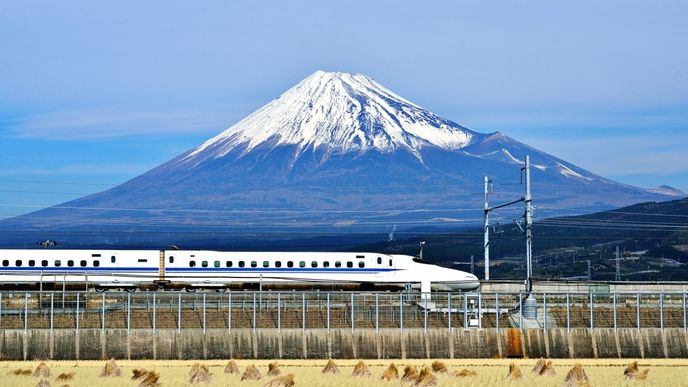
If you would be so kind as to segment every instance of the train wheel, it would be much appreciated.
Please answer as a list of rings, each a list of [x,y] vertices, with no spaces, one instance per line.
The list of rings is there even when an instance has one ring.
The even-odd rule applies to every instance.
[[[135,291],[138,289],[129,287],[128,288],[124,288],[124,292],[125,291],[129,293],[137,292]]]
[[[227,288],[217,288],[216,287],[215,292],[221,293],[225,293],[227,290]]]
[[[186,287],[185,290],[187,292],[192,293],[197,291],[197,289],[195,288],[190,287]]]
[[[97,293],[104,293],[108,291],[108,289],[103,287],[96,287],[95,290]]]

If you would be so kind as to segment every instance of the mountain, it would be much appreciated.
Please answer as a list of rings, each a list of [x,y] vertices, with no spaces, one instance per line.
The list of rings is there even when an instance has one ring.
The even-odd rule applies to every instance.
[[[175,240],[196,238],[198,234],[284,231],[379,232],[393,226],[408,227],[474,224],[482,215],[482,183],[484,174],[491,177],[495,191],[491,200],[496,203],[521,198],[520,171],[526,155],[530,155],[533,166],[533,193],[538,215],[581,213],[651,200],[665,200],[675,193],[665,189],[653,191],[613,182],[499,133],[479,133],[436,115],[397,95],[365,75],[318,71],[253,113],[213,138],[146,173],[112,189],[0,223],[0,229],[55,235],[73,232],[74,239],[89,231],[96,240],[124,243],[117,233],[126,234],[127,241],[154,241],[158,235],[174,233]],[[520,216],[517,209],[504,209],[507,219]]]

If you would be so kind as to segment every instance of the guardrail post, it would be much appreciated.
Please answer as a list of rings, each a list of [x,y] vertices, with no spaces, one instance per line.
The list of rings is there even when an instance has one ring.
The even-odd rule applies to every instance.
[[[567,331],[570,331],[570,293],[566,293],[566,317]]]
[[[256,294],[254,290],[253,295],[253,313],[252,317],[253,323],[253,333],[257,332],[256,331],[256,307]],[[205,324],[204,326],[204,334],[205,332]]]
[[[101,307],[101,332],[103,332],[104,334],[105,328],[105,293],[102,294]]]
[[[683,315],[683,324],[684,332],[688,332],[688,325],[686,309],[686,293],[683,293],[682,297]]]
[[[131,327],[131,293],[127,293],[127,333],[130,333]]]
[[[519,329],[523,330],[523,310],[522,312],[523,304],[523,297],[521,292],[519,292]]]
[[[478,293],[478,329],[482,329],[482,296],[481,298],[482,293]]]
[[[352,334],[355,330],[355,318],[354,314],[355,312],[354,305],[354,294],[355,293],[351,292],[351,328]]]
[[[375,325],[376,333],[379,333],[379,292],[376,292],[375,295]]]
[[[50,329],[51,335],[52,335],[54,327],[54,293],[51,292],[51,297],[50,316]]]
[[[613,293],[613,318],[614,330],[617,330],[617,293]]]
[[[424,331],[427,332],[428,312],[428,296],[426,295],[422,298],[424,298]]]
[[[26,334],[28,331],[28,292],[26,292],[25,295],[24,315],[24,333]],[[77,325],[77,329],[78,331],[78,327]],[[78,320],[77,323],[78,325]]]
[[[664,294],[662,293],[660,293],[659,301],[660,311],[660,330],[664,331]]]
[[[2,324],[1,326],[2,318],[2,292],[0,292],[0,330],[2,326]],[[51,294],[52,296],[52,293]],[[685,300],[685,297],[684,298]]]
[[[278,291],[277,296],[277,329],[278,333],[281,332],[281,295]]]
[[[305,332],[306,324],[306,307],[305,294],[306,293],[302,292],[302,332]]]
[[[154,291],[153,296],[153,312],[152,319],[153,331],[153,335],[156,335],[156,306],[157,302],[156,298],[156,294]]]
[[[594,297],[592,292],[591,292],[589,298],[590,296],[590,329],[593,330],[594,328],[594,310],[593,312],[594,306]]]
[[[451,294],[449,291],[447,294],[448,300],[447,300],[448,320],[448,329],[450,333],[452,330],[452,324],[451,315],[452,317],[451,310]]]
[[[547,297],[546,299],[547,293],[543,293],[543,330],[546,330],[547,328]]]
[[[177,329],[177,333],[180,334],[181,332],[181,325],[182,305],[182,295],[181,290],[178,295],[178,312]]]
[[[203,334],[206,334],[206,294],[204,291],[202,299],[203,302],[202,307],[202,316],[203,330]],[[254,294],[254,326],[255,324],[255,292]]]
[[[468,328],[468,300],[467,293],[464,293],[464,329],[467,330]]]
[[[330,294],[331,293],[327,292],[326,315],[326,322],[327,332],[330,333],[330,307],[331,309],[330,300]]]
[[[399,318],[400,324],[400,332],[403,332],[403,292],[404,291],[400,292],[400,320]]]
[[[79,332],[80,324],[79,324],[80,304],[80,294],[81,293],[77,292],[76,297],[76,327],[77,335]]]
[[[640,293],[636,293],[636,327],[639,332],[641,327],[640,324],[640,310],[641,306]]]
[[[496,330],[499,331],[500,329],[500,318],[499,299],[499,293],[495,293],[495,299],[496,319]]]

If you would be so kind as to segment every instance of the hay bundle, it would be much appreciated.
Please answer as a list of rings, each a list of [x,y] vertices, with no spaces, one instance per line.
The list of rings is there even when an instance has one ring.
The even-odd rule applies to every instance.
[[[522,380],[524,377],[523,373],[521,372],[520,368],[513,363],[511,363],[509,367],[509,372],[507,376],[507,380],[511,381],[515,381]]]
[[[35,377],[50,377],[50,371],[46,363],[45,362],[41,362],[37,367],[34,372],[33,375]]]
[[[633,361],[635,362],[629,364],[624,371],[624,375],[625,379],[636,380],[644,380],[648,377],[649,369],[641,371],[638,368],[638,361]]]
[[[294,386],[294,374],[286,374],[288,375],[283,375],[273,379],[267,383],[262,386],[264,387],[290,387]]]
[[[268,375],[273,376],[277,376],[281,374],[281,371],[277,362],[271,362],[273,363],[269,363],[268,368],[269,368],[267,374]]]
[[[387,368],[383,374],[381,379],[389,381],[394,379],[398,379],[399,377],[399,373],[397,368],[394,363],[391,363],[388,368]]]
[[[195,384],[203,382],[207,384],[211,383],[211,374],[210,374],[207,366],[203,364],[198,363],[194,363],[189,373],[189,384]]]
[[[531,372],[541,376],[555,376],[556,374],[552,364],[551,360],[547,361],[544,359],[539,359],[536,363]]]
[[[69,373],[61,373],[56,379],[56,381],[67,381],[73,379],[75,372],[71,372]]]
[[[246,369],[242,375],[240,380],[257,380],[261,379],[262,376],[259,371],[254,365],[249,365]]]
[[[118,377],[121,375],[121,371],[114,359],[110,359],[110,360],[106,362],[101,372],[100,376],[103,377]]]
[[[339,369],[338,368],[332,359],[329,359],[328,362],[322,371],[322,373],[332,373],[334,374],[339,373]]]
[[[474,371],[467,369],[466,370],[465,368],[460,371],[457,371],[453,372],[453,375],[457,377],[466,377],[477,376],[477,373]]]
[[[590,382],[581,365],[577,363],[567,374],[565,379],[564,386],[568,387],[571,386],[578,386],[576,387],[585,386],[589,386]]]
[[[430,369],[425,366],[418,375],[415,382],[412,386],[425,387],[432,387],[438,385],[438,379]]]
[[[363,376],[370,376],[371,374],[367,365],[361,360],[356,364],[352,373],[352,376],[356,377]]]
[[[447,373],[448,371],[446,366],[443,362],[439,361],[435,360],[437,361],[433,361],[432,366],[432,370],[433,372],[442,373]]]
[[[138,386],[139,387],[159,387],[161,383],[158,383],[160,376],[157,372],[153,371],[148,371],[150,372],[147,372]]]
[[[235,361],[232,358],[226,366],[224,370],[224,373],[231,374],[237,374],[241,373]]]
[[[150,371],[144,368],[140,368],[142,369],[136,369],[132,370],[132,374],[133,374],[131,379],[134,380],[141,379],[145,377]]]
[[[403,382],[408,382],[415,381],[418,375],[417,369],[416,369],[415,365],[407,365],[404,369],[404,374],[401,380]]]
[[[29,369],[16,369],[14,370],[9,372],[9,374],[20,376],[28,376],[32,374],[32,371]]]
[[[50,383],[47,381],[43,379],[42,379],[37,383],[36,387],[51,387]]]
[[[64,384],[60,386],[58,387],[72,387],[68,384]]]

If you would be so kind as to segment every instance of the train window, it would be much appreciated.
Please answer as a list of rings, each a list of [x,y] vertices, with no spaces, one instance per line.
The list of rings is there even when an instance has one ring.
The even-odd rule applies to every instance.
[[[56,266],[54,267],[59,267],[61,266],[61,262],[60,260],[56,260],[54,264]]]
[[[215,261],[214,263],[214,267],[219,268],[221,264],[220,265],[220,261]]]
[[[389,266],[392,267],[393,265],[391,257],[389,260]]]
[[[353,266],[353,262],[349,262],[351,261],[347,262],[347,268],[352,268]]]
[[[316,268],[318,267],[318,265],[317,261],[312,261],[311,263],[311,267]]]
[[[255,261],[251,261],[251,267],[253,268],[257,267],[257,262]]]
[[[46,260],[42,260],[41,262],[41,266],[46,267],[48,266],[48,261]]]
[[[2,265],[6,267],[9,266],[9,261],[7,260],[3,260],[2,263]]]
[[[323,267],[326,268],[328,268],[330,266],[329,261],[324,261],[323,263]]]
[[[365,256],[363,255],[357,255],[356,258],[365,258]]]
[[[22,266],[22,261],[20,260],[16,260],[15,265],[15,266],[19,267]]]
[[[299,267],[303,267],[302,268],[306,266],[306,262],[304,261],[300,261],[299,263]]]
[[[238,263],[239,267],[243,268],[244,266],[245,268],[245,262],[243,261],[239,261],[239,265]]]
[[[208,267],[208,261],[204,261],[206,260],[202,261],[201,265],[203,266],[201,267]]]
[[[101,254],[92,254],[92,257],[101,257]]]
[[[232,266],[232,261],[227,261],[226,263],[226,267],[231,268]]]
[[[377,264],[380,265],[382,264],[382,259],[381,257],[377,257]]]
[[[275,263],[275,267],[278,268],[282,267],[281,266],[281,261],[276,261]]]
[[[32,267],[35,266],[35,260],[29,260],[28,265]]]
[[[174,256],[170,256],[169,259],[169,263],[174,263]]]
[[[111,256],[111,263],[116,263],[116,256]]]
[[[147,259],[138,259],[138,262],[141,263],[146,263],[147,261]]]
[[[86,267],[87,265],[87,261],[85,260],[81,260],[80,262],[80,266],[82,267]]]
[[[293,261],[288,261],[287,263],[287,267],[291,268],[291,267],[295,266],[294,265]]]
[[[365,266],[365,262],[363,261],[359,261],[358,265],[360,269],[361,268],[364,268]]]
[[[69,267],[73,267],[74,266],[74,262],[73,260],[69,260],[68,259],[67,264]]]
[[[340,268],[342,266],[341,261],[336,261],[335,263],[335,267],[338,268]]]
[[[93,265],[95,267],[99,267],[100,265],[99,260],[94,260]]]
[[[268,268],[269,266],[269,261],[263,261],[263,266],[264,268]]]
[[[189,267],[194,267],[196,266],[196,262],[194,260],[190,260],[192,261],[189,261]]]

